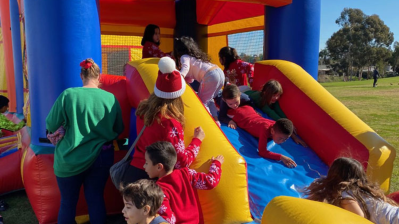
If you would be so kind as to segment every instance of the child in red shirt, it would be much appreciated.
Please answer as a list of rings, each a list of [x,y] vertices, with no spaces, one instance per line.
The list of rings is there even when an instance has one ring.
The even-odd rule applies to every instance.
[[[253,78],[254,68],[253,64],[246,62],[242,61],[238,55],[235,49],[227,46],[220,49],[219,54],[219,58],[220,62],[224,67],[224,72],[228,82],[235,85],[240,86],[244,85],[247,86],[252,83]]]
[[[275,121],[264,118],[260,115],[249,105],[241,105],[241,93],[236,85],[227,85],[224,89],[222,93],[223,104],[225,104],[230,108],[227,112],[227,116],[231,118],[231,120],[228,124],[230,128],[236,129],[237,126],[248,132],[255,137],[259,138],[258,149],[260,157],[276,160],[281,160],[288,168],[296,167],[296,163],[291,158],[277,153],[271,152],[267,150],[267,141],[270,137],[277,144],[281,144],[287,140],[293,133],[293,125],[290,120],[283,118]],[[220,114],[222,117],[226,115]]]
[[[130,166],[126,171],[123,178],[124,184],[132,183],[140,179],[145,179],[149,177],[144,170],[143,166],[145,162],[145,147],[157,141],[166,141],[171,142],[176,149],[178,161],[175,166],[175,168],[189,167],[199,152],[200,146],[205,136],[204,130],[200,127],[195,128],[193,137],[187,148],[185,147],[184,132],[183,128],[185,123],[184,114],[184,103],[181,96],[185,92],[186,84],[179,72],[175,70],[175,62],[170,57],[164,57],[159,60],[159,71],[154,91],[147,99],[140,102],[136,111],[136,119],[137,133],[139,133],[145,124],[146,127],[142,135],[139,139],[135,148]]]
[[[144,166],[145,170],[150,178],[158,178],[157,183],[162,189],[164,193],[164,199],[158,213],[171,224],[194,224],[203,223],[202,215],[198,201],[198,196],[195,189],[204,190],[209,190],[215,188],[219,183],[221,176],[221,165],[224,161],[224,157],[220,155],[213,159],[208,173],[198,173],[194,170],[186,168],[172,170],[177,160],[176,152],[172,144],[168,142],[156,142],[146,148],[145,158],[146,162]]]
[[[142,52],[142,59],[147,58],[156,57],[160,58],[166,56],[171,57],[171,52],[167,53],[162,52],[159,48],[160,42],[160,29],[157,25],[151,24],[150,24],[146,26],[143,37],[141,43],[143,47]]]

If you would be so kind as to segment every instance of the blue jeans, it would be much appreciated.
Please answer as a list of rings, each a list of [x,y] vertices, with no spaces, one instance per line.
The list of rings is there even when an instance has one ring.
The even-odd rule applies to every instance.
[[[110,148],[112,149],[102,150],[94,163],[86,170],[78,175],[67,177],[56,177],[61,196],[61,205],[58,216],[58,224],[75,224],[76,208],[78,202],[81,185],[83,185],[85,198],[88,206],[90,221],[93,224],[104,224],[106,221],[106,210],[103,196],[106,182],[109,176],[109,168],[113,165],[114,155],[113,147]]]

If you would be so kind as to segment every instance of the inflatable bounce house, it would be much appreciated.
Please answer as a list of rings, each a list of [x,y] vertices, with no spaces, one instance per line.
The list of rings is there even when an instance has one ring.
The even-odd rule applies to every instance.
[[[233,130],[223,125],[219,128],[190,87],[184,93],[186,125],[187,133],[197,126],[202,126],[206,135],[198,156],[192,168],[200,171],[209,169],[208,159],[212,156],[223,154],[225,158],[221,183],[212,191],[198,191],[200,203],[205,223],[265,223],[269,224],[294,223],[369,223],[369,221],[337,207],[300,198],[301,189],[311,183],[314,179],[326,174],[329,166],[338,156],[350,156],[362,162],[370,179],[378,182],[383,190],[388,194],[396,150],[316,82],[317,76],[320,22],[320,0],[96,0],[74,1],[66,0],[50,1],[2,0],[0,4],[1,29],[0,50],[0,92],[10,97],[10,118],[18,121],[18,115],[24,114],[28,121],[28,126],[17,133],[11,133],[0,141],[0,194],[24,188],[28,196],[39,223],[56,223],[60,197],[53,169],[53,159],[54,147],[46,141],[45,119],[58,95],[67,88],[81,86],[79,62],[91,56],[102,67],[101,88],[115,94],[122,108],[125,130],[119,137],[128,139],[130,144],[136,137],[135,118],[134,111],[140,101],[148,97],[153,90],[158,70],[158,58],[141,59],[141,37],[147,24],[158,24],[161,28],[161,49],[166,52],[173,50],[173,37],[192,36],[218,65],[218,49],[228,45],[228,35],[259,30],[264,30],[264,61],[256,62],[253,89],[258,90],[268,79],[276,79],[281,83],[284,90],[280,103],[288,118],[292,120],[300,137],[308,144],[309,148],[302,147],[289,140],[279,146],[270,140],[267,147],[272,151],[284,154],[294,159],[298,165],[295,169],[286,168],[281,162],[264,159],[257,155],[257,139],[242,130]],[[120,213],[123,206],[121,197],[109,179],[105,194],[108,214]],[[87,222],[87,207],[81,194],[76,217],[78,222]],[[115,163],[125,155],[127,146],[115,144]],[[125,59],[114,59],[123,54]],[[187,140],[193,136],[186,135]]]

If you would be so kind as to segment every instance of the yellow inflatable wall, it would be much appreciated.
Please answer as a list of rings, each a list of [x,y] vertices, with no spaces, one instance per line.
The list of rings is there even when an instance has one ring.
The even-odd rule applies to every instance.
[[[335,206],[324,203],[312,201],[305,199],[296,198],[284,196],[273,198],[265,208],[262,219],[262,224],[333,224],[373,224],[370,221],[360,216]]]

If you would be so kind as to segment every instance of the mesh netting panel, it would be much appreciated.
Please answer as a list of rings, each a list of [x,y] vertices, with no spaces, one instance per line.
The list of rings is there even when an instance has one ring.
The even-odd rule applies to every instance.
[[[101,35],[102,49],[102,73],[105,74],[119,75],[123,75],[123,69],[125,64],[130,61],[140,59],[142,58],[142,49],[141,42],[142,36],[130,36],[108,35]]]
[[[235,48],[238,54],[241,58],[242,60],[247,61],[253,63],[256,61],[263,60],[263,52],[264,34],[263,30],[258,30],[260,31],[255,31],[228,35],[228,42],[229,46]]]

